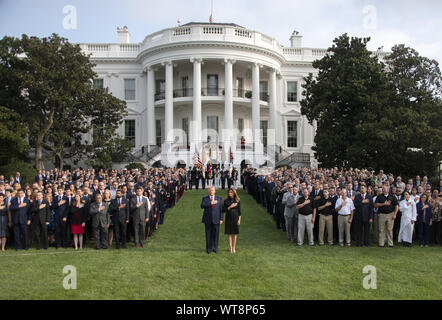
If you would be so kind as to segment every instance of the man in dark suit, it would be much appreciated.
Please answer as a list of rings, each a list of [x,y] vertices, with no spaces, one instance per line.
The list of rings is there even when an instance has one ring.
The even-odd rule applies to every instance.
[[[215,195],[215,188],[213,187],[208,188],[209,195],[202,198],[201,207],[204,210],[202,218],[202,222],[205,223],[206,248],[206,252],[209,253],[213,250],[216,254],[218,251],[219,227],[223,222],[223,215],[222,208],[223,206],[221,197]]]
[[[50,220],[51,212],[49,203],[44,199],[42,191],[38,191],[36,200],[32,203],[31,210],[31,228],[33,232],[37,250],[40,250],[41,239],[43,239],[43,249],[48,249],[48,227]]]
[[[31,222],[30,205],[31,205],[29,200],[25,198],[24,191],[20,188],[17,193],[17,197],[11,200],[10,210],[12,214],[12,220],[16,250],[22,249],[27,250],[29,249],[28,232],[28,226]]]
[[[63,193],[63,187],[58,187],[58,195],[54,196],[52,207],[55,211],[54,222],[55,220],[55,230],[56,248],[62,247],[66,247],[66,230],[68,211],[69,213],[68,199]]]
[[[363,236],[365,246],[369,246],[369,240],[370,226],[373,222],[374,214],[374,206],[372,197],[367,193],[367,189],[365,185],[361,185],[360,188],[361,193],[356,194],[354,202],[355,208],[355,215],[354,217],[355,223],[356,240],[358,248],[362,246],[362,238]]]
[[[100,193],[96,194],[95,202],[90,205],[90,214],[92,218],[92,224],[94,232],[95,248],[96,250],[100,249],[100,242],[101,244],[101,249],[107,249],[108,245],[108,230],[110,223],[109,204],[103,201],[103,199]]]
[[[127,199],[123,195],[121,189],[118,189],[116,193],[116,198],[111,200],[111,210],[113,213],[113,217],[114,231],[116,243],[116,249],[120,249],[120,243],[121,241],[122,248],[126,248],[126,241],[127,237],[126,233],[127,229],[127,225],[129,222],[129,204]]]
[[[402,214],[400,210],[398,210],[396,217],[395,221],[394,219],[393,232],[393,239],[398,239],[398,236],[401,222],[401,218]],[[396,194],[394,195],[397,200],[398,204],[399,203],[403,200],[404,200],[403,190],[399,187],[397,187],[396,190]]]
[[[138,248],[140,244],[144,248],[146,229],[146,224],[149,220],[150,202],[146,197],[143,197],[143,188],[139,186],[136,190],[136,195],[131,198],[130,203],[130,207],[133,224],[134,228],[135,240],[135,246]]]

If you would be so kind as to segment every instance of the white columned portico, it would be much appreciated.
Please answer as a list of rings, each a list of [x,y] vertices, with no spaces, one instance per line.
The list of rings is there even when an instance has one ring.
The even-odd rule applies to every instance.
[[[227,156],[229,149],[232,145],[233,139],[233,65],[235,62],[235,60],[229,59],[224,59],[225,67],[225,129],[223,133],[223,151],[227,158]]]
[[[258,63],[253,63],[252,66],[252,126],[253,132],[254,154],[263,154],[263,148],[260,137],[260,101],[259,82],[260,76],[259,74],[261,65]]]
[[[191,58],[190,61],[193,65],[193,120],[191,130],[192,130],[191,135],[191,143],[193,145],[192,150],[193,153],[196,145],[199,151],[201,141],[202,123],[201,97],[201,70],[202,58]]]
[[[276,88],[276,70],[272,67],[269,72],[269,129],[267,133],[267,147],[268,145],[267,154],[273,158],[276,145],[276,99],[277,95]],[[270,151],[269,149],[270,146]]]
[[[173,137],[173,66],[172,61],[167,61],[162,63],[165,65],[165,132],[164,130],[165,136],[165,143],[168,147],[170,149]]]
[[[147,105],[146,120],[145,122],[147,126],[147,139],[148,149],[150,152],[150,148],[156,144],[155,113],[155,104],[154,106],[155,100],[155,70],[151,67],[147,67]]]

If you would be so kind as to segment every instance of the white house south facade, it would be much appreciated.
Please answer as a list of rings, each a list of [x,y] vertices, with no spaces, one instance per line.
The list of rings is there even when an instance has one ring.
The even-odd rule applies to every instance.
[[[327,54],[325,49],[302,48],[302,37],[296,31],[291,35],[291,47],[283,47],[273,38],[257,31],[249,30],[235,24],[207,23],[189,23],[184,25],[159,31],[147,36],[142,43],[130,44],[130,34],[126,27],[118,29],[118,43],[81,43],[80,46],[85,54],[91,54],[91,59],[96,65],[94,69],[98,76],[93,82],[97,86],[108,88],[113,95],[126,101],[128,114],[119,130],[119,134],[133,143],[135,159],[151,164],[156,160],[167,166],[193,165],[195,152],[205,162],[232,164],[237,167],[243,164],[274,166],[291,155],[291,164],[317,166],[312,151],[315,129],[300,112],[300,105],[303,77],[316,72],[311,63]]]

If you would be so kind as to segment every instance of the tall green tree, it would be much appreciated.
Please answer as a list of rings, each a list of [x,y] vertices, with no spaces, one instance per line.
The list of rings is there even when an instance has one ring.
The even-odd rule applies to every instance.
[[[400,45],[393,47],[391,53],[385,57],[385,63],[379,61],[366,47],[369,38],[350,38],[345,34],[335,40],[324,59],[314,61],[313,66],[319,70],[316,78],[311,73],[305,80],[301,112],[311,123],[318,121],[314,150],[317,158],[323,166],[336,166],[371,167],[377,170],[381,168],[390,172],[406,175],[425,174],[433,176],[441,158],[440,147],[442,143],[441,75],[437,62],[421,56],[413,49]]]
[[[26,141],[27,131],[26,127],[22,123],[20,115],[7,107],[0,106],[0,165],[6,165],[13,159],[28,159],[26,154],[29,149],[29,145]]]
[[[0,42],[0,104],[6,105],[11,109],[20,114],[28,129],[29,144],[35,148],[35,168],[43,169],[42,153],[44,148],[48,150],[58,158],[61,168],[65,158],[73,157],[75,161],[82,156],[87,144],[84,140],[82,134],[91,130],[93,121],[97,116],[97,112],[106,112],[100,116],[108,120],[103,122],[109,135],[108,140],[114,138],[118,124],[125,115],[125,102],[118,99],[103,90],[93,88],[92,79],[97,76],[93,69],[94,65],[89,58],[82,53],[79,45],[72,45],[64,38],[54,34],[46,38],[29,37],[25,35],[20,39],[5,36]]]
[[[304,90],[304,98],[301,102],[301,111],[307,118],[310,123],[317,122],[314,151],[316,157],[322,165],[327,167],[338,166],[368,167],[376,164],[375,159],[388,149],[386,145],[380,145],[376,143],[380,136],[388,140],[389,136],[388,127],[384,122],[388,120],[388,116],[382,112],[388,98],[388,80],[382,64],[367,49],[366,45],[370,38],[362,38],[350,37],[346,33],[333,41],[333,45],[327,50],[327,54],[321,59],[313,62],[313,67],[319,71],[316,77],[311,74],[305,78]],[[371,125],[377,123],[376,131]]]

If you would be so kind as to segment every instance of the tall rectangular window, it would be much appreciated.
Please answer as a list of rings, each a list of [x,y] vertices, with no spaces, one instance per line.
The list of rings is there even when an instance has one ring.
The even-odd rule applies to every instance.
[[[185,148],[190,146],[189,141],[189,119],[187,118],[183,118],[182,121],[182,130],[184,131],[185,135],[183,138]]]
[[[134,100],[136,99],[135,90],[135,79],[124,79],[125,93],[125,100]]]
[[[265,148],[267,145],[267,135],[268,121],[266,120],[261,120],[260,122],[261,136],[261,140]]]
[[[97,78],[98,79],[93,79],[93,85],[94,89],[100,89],[104,88],[103,79]]]
[[[287,101],[290,102],[296,102],[297,100],[297,82],[295,81],[288,81],[287,84]]]
[[[130,142],[133,147],[135,147],[135,120],[125,120],[125,139]]]
[[[244,119],[240,118],[238,118],[238,129],[241,134],[244,129]]]
[[[237,97],[243,97],[244,93],[243,86],[243,78],[237,77],[239,78],[236,78]]]
[[[207,116],[207,129],[213,129],[208,132],[208,136],[207,141],[216,141],[217,139],[218,128],[218,116]],[[213,131],[213,130],[217,132],[216,133],[214,132]]]
[[[207,95],[210,96],[218,96],[218,76],[219,75],[209,74],[207,76]]]
[[[297,146],[297,121],[287,121],[287,147],[292,148],[296,148]]]
[[[182,97],[186,97],[190,96],[189,83],[189,77],[187,76],[185,76],[181,78],[182,82],[182,93],[181,91]]]
[[[165,80],[156,80],[155,91],[155,101],[160,100],[164,100],[165,98]]]
[[[268,101],[268,82],[266,81],[260,81],[259,85],[260,91],[260,100],[263,101]]]
[[[156,144],[157,146],[161,146],[162,142],[162,130],[161,121],[162,120],[158,119],[156,121]]]

